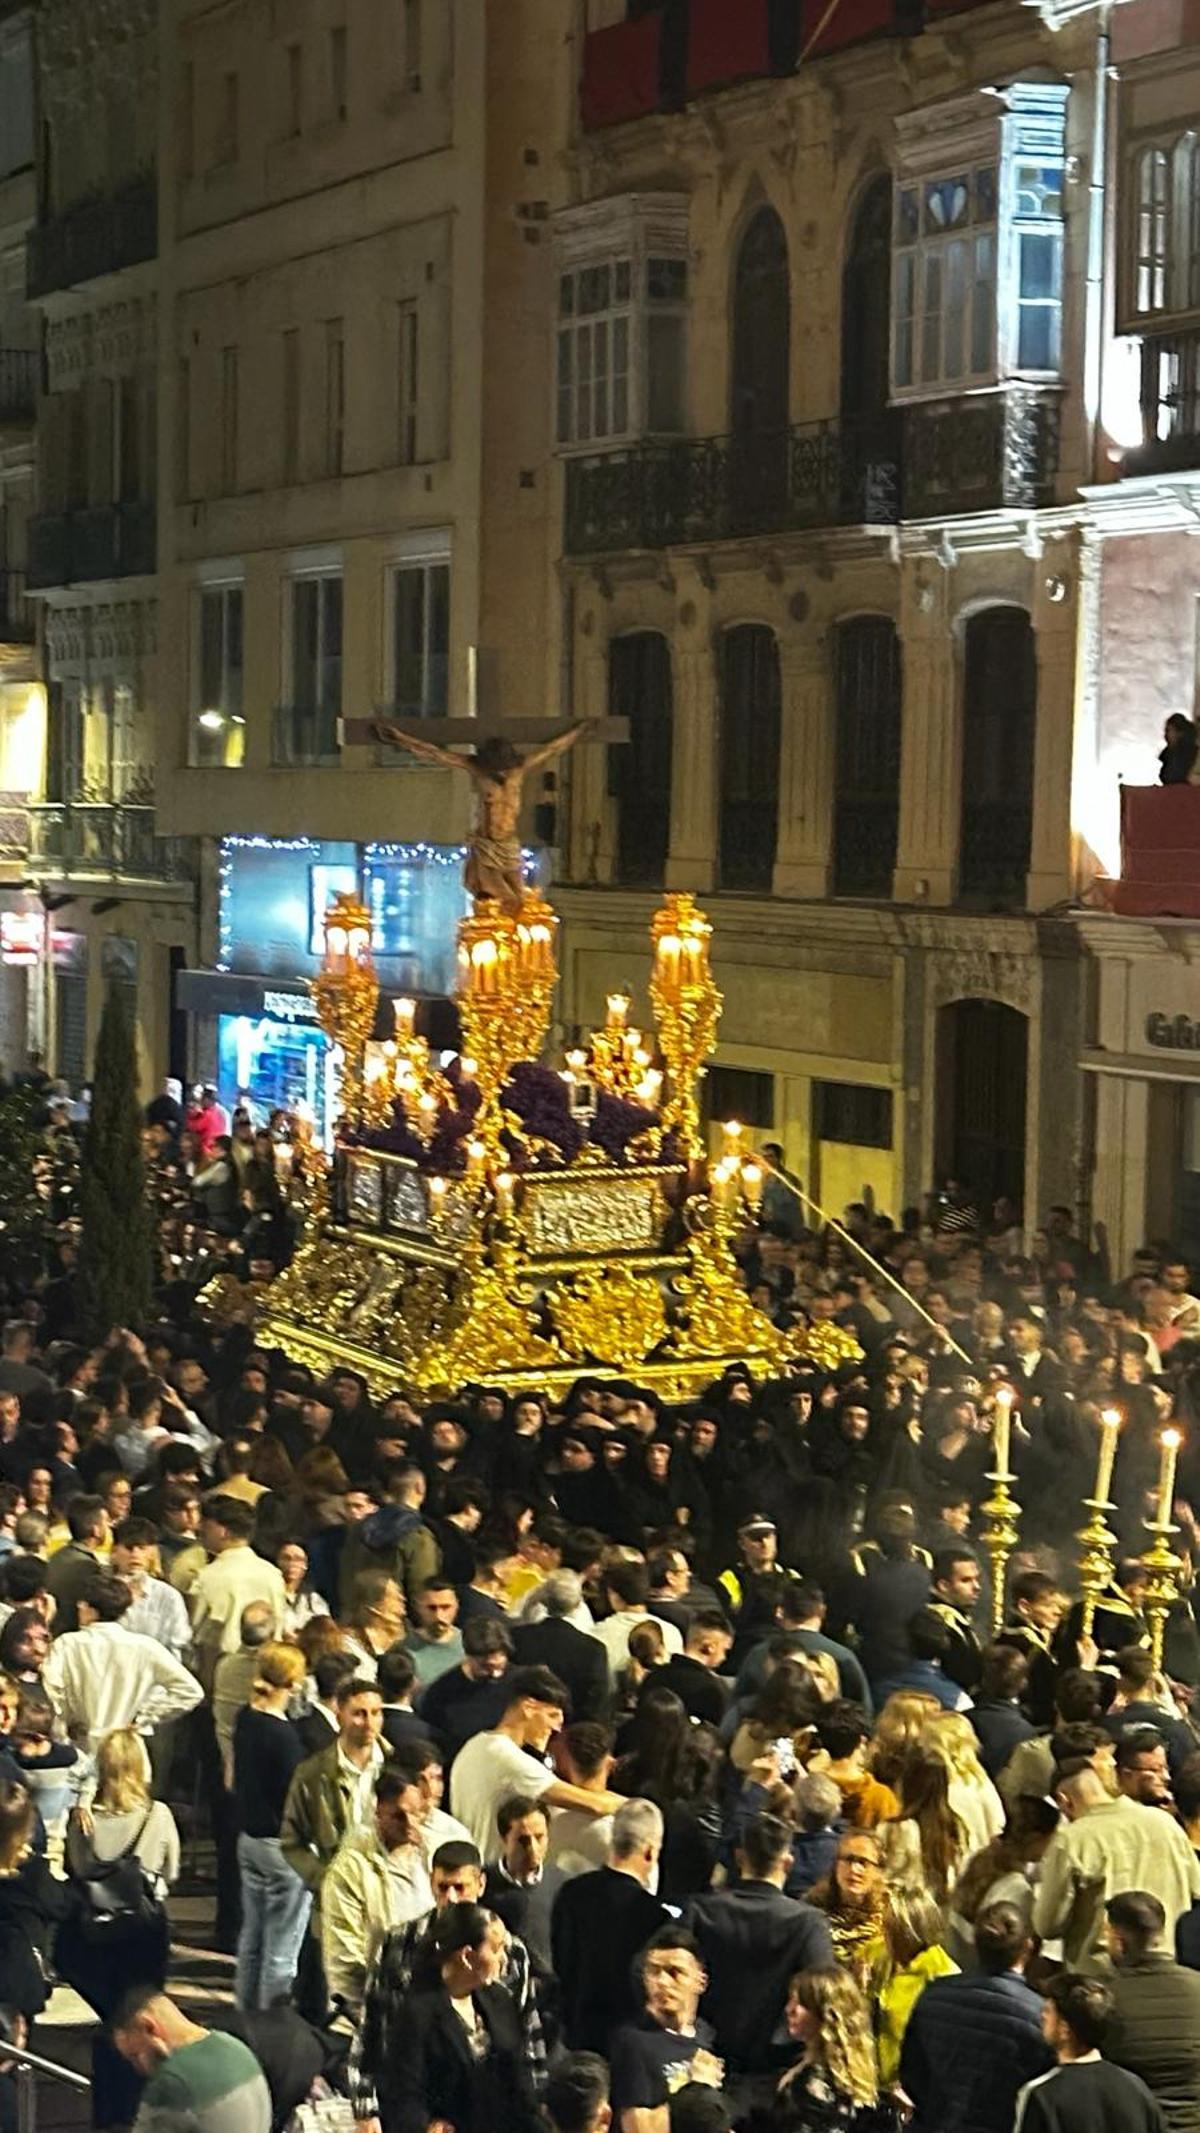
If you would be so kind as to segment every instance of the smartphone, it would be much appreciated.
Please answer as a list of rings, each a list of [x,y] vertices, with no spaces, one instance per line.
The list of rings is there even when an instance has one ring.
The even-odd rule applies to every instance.
[[[777,1761],[782,1779],[789,1779],[795,1775],[798,1765],[793,1741],[789,1736],[783,1736],[771,1741],[770,1749]]]

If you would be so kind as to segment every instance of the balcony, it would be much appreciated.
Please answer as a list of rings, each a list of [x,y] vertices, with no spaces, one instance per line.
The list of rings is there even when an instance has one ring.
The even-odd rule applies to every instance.
[[[900,513],[900,472],[896,424],[886,416],[866,424],[821,423],[797,426],[777,435],[715,438],[635,445],[567,462],[565,548],[570,556],[694,544],[842,525],[895,525]]]
[[[1024,908],[1026,893],[1026,879],[1030,862],[1032,827],[1032,807],[1018,800],[1004,805],[992,798],[973,800],[965,796],[962,805],[958,903],[991,910]]]
[[[24,572],[16,570],[0,570],[0,645],[33,645],[36,637],[36,621],[35,610],[26,598],[26,577]]]
[[[36,411],[40,378],[41,355],[35,350],[0,348],[0,425],[26,427],[32,424]]]
[[[40,515],[29,522],[29,588],[41,590],[73,584],[153,574],[156,568],[156,520],[154,504],[142,501],[97,507],[66,514]]]
[[[30,234],[27,243],[26,292],[31,301],[119,272],[155,258],[157,251],[157,191],[154,177],[148,177],[114,198],[90,201],[53,220],[39,224]]]
[[[340,711],[332,706],[279,706],[274,710],[272,722],[272,765],[284,768],[316,768],[337,767],[340,762]]]
[[[53,872],[181,882],[192,878],[188,840],[156,836],[154,807],[119,803],[72,802],[29,805],[29,861]]]
[[[1163,338],[1145,337],[1141,350],[1141,409],[1146,443],[1125,455],[1124,472],[1130,476],[1178,472],[1200,467],[1200,328]]]
[[[1152,916],[1200,919],[1200,787],[1189,785],[1139,787],[1121,786],[1121,880],[1103,883],[1103,893],[1110,908],[1126,916]]]
[[[904,517],[916,519],[1006,508],[1033,509],[1052,503],[1060,441],[1060,397],[1058,391],[1012,384],[990,395],[973,395],[908,407],[904,412]]]

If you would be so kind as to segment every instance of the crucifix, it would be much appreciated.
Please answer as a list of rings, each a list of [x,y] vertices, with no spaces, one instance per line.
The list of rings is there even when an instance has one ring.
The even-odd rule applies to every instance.
[[[508,722],[469,717],[420,720],[417,730],[376,719],[345,720],[342,735],[347,742],[360,744],[376,738],[406,750],[417,758],[470,776],[475,789],[475,818],[469,837],[464,882],[472,896],[494,899],[510,914],[518,912],[525,896],[519,829],[525,779],[584,739],[619,744],[630,739],[627,719],[584,719],[563,731],[553,721],[525,720]],[[540,743],[522,753],[515,741]]]

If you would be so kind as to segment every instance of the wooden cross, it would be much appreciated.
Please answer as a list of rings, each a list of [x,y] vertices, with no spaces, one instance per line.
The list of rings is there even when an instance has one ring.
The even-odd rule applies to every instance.
[[[535,718],[474,717],[408,718],[384,714],[386,723],[411,734],[413,738],[448,747],[475,747],[492,738],[507,739],[515,746],[535,746],[557,738],[564,729],[560,721]],[[341,721],[341,740],[345,745],[364,746],[374,744],[380,716],[345,718]],[[584,739],[613,744],[628,743],[631,734],[628,718],[607,718],[594,722]]]

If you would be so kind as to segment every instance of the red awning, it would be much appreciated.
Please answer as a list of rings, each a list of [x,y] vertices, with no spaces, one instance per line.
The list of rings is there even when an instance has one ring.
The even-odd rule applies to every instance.
[[[801,24],[800,51],[804,59],[813,59],[892,30],[894,21],[894,0],[803,0]]]
[[[691,0],[686,88],[690,96],[744,78],[767,75],[770,71],[768,0],[720,0]]]
[[[581,93],[581,118],[585,130],[594,130],[650,114],[658,108],[662,19],[658,13],[591,32],[585,39]]]

